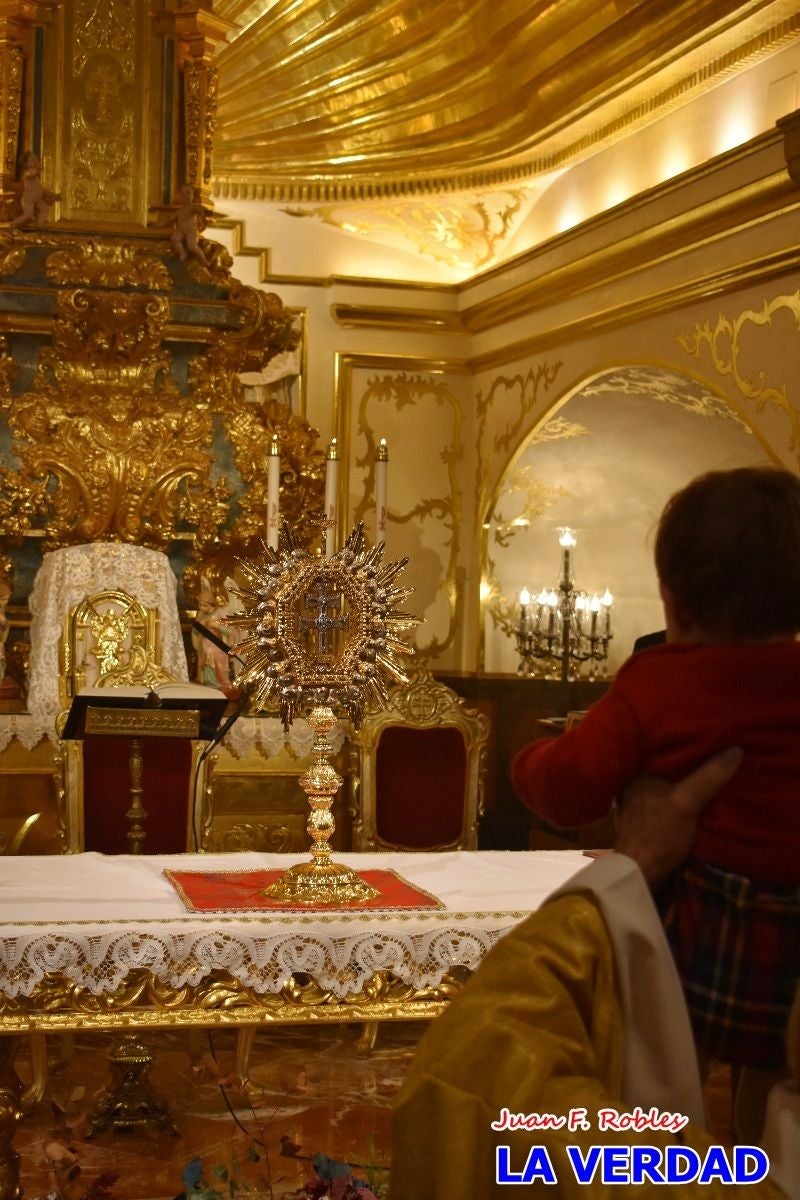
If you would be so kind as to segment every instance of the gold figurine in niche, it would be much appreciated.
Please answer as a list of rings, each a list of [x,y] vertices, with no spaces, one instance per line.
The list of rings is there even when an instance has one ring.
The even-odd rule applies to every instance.
[[[42,226],[48,221],[52,203],[60,199],[60,194],[49,191],[43,187],[41,176],[41,162],[37,154],[32,151],[27,151],[22,160],[21,179],[13,188],[19,193],[20,214],[11,221],[11,228],[14,229],[29,225]]]

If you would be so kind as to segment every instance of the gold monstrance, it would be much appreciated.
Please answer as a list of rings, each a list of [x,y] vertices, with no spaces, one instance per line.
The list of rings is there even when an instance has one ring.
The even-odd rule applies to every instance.
[[[271,698],[279,697],[281,719],[286,730],[301,710],[311,709],[307,720],[315,734],[312,765],[300,781],[311,805],[307,829],[312,840],[311,861],[290,868],[266,892],[279,901],[314,905],[368,900],[379,894],[351,869],[332,861],[329,840],[334,830],[332,801],[343,781],[329,761],[333,750],[328,735],[336,722],[334,707],[345,711],[356,728],[360,725],[367,700],[387,703],[385,679],[408,682],[396,656],[414,653],[400,636],[419,622],[417,618],[396,608],[414,589],[394,586],[408,559],[383,564],[384,543],[368,548],[362,523],[354,527],[341,549],[328,557],[319,557],[300,546],[286,524],[282,526],[279,549],[267,548],[259,561],[240,563],[249,587],[240,591],[245,610],[228,622],[246,630],[246,637],[236,647],[245,664],[239,683],[250,692],[252,707],[259,709]]]

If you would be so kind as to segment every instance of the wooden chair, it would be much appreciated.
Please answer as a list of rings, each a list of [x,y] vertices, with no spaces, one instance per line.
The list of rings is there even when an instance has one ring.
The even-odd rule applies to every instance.
[[[467,707],[461,697],[422,669],[407,684],[392,688],[385,710],[368,714],[352,741],[350,802],[353,825],[353,849],[361,851],[386,850],[430,851],[477,849],[478,823],[483,811],[486,746],[489,728],[487,717]]]

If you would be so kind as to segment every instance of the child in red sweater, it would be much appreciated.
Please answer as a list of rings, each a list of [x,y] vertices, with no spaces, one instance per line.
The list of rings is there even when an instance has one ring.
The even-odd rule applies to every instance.
[[[800,643],[794,639],[800,630],[800,479],[785,470],[743,467],[698,478],[668,501],[658,528],[655,557],[667,627],[667,643],[638,652],[621,667],[609,691],[588,712],[582,722],[556,740],[536,742],[521,750],[512,767],[514,787],[524,803],[550,822],[565,827],[587,824],[606,814],[629,781],[642,772],[677,780],[717,751],[735,745],[745,752],[739,771],[702,814],[691,857],[658,898],[682,981],[702,1061],[716,1058],[739,1066],[780,1071],[785,1061],[784,1033],[800,969]]]

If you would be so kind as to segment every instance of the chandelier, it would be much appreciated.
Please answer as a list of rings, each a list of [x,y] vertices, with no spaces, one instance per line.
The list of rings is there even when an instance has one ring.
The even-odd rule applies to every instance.
[[[573,529],[563,526],[559,531],[559,543],[562,549],[562,577],[556,588],[543,589],[533,598],[527,587],[521,591],[518,621],[510,630],[514,635],[519,656],[518,675],[531,677],[541,673],[544,678],[560,678],[563,682],[578,678],[585,667],[588,679],[607,674],[608,649],[611,638],[611,612],[613,597],[607,588],[602,595],[590,594],[576,586],[572,578],[571,553],[577,542]]]

